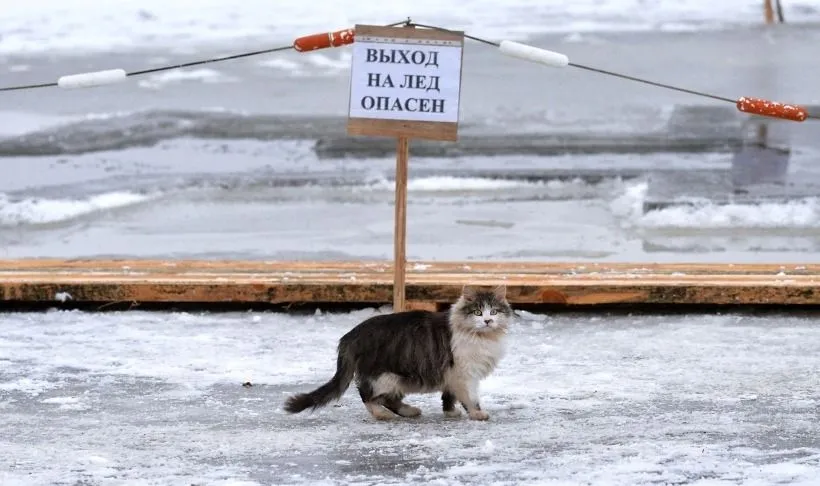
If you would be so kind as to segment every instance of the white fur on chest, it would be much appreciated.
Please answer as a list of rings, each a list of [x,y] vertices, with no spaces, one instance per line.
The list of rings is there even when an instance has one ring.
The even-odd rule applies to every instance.
[[[503,339],[499,340],[480,338],[467,334],[458,333],[453,336],[452,343],[454,366],[459,373],[474,379],[481,379],[490,375],[504,356],[506,349]]]

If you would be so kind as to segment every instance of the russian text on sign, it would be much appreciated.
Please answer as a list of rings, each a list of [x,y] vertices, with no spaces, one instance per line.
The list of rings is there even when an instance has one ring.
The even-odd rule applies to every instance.
[[[363,97],[361,101],[361,106],[364,110],[422,112],[425,113],[443,113],[446,100],[438,98],[416,98],[412,97],[403,99],[384,96],[373,97],[368,95]]]
[[[438,52],[435,50],[421,51],[423,50],[373,48],[368,48],[366,52],[366,63],[411,64],[438,67]]]
[[[354,118],[458,123],[461,75],[461,58],[463,41],[418,38],[386,37],[359,36],[353,46],[353,63],[351,73],[351,88],[349,106],[349,117]]]
[[[439,84],[440,76],[434,76],[405,74],[403,82],[398,87],[400,88],[419,89],[440,91]],[[392,88],[396,86],[389,74],[383,75],[377,72],[368,74],[367,87],[388,87]]]

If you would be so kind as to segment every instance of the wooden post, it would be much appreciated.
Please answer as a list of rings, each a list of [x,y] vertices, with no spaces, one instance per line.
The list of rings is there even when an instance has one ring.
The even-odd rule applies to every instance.
[[[394,312],[400,312],[405,310],[406,253],[406,219],[409,141],[408,137],[401,136],[397,137],[395,179],[395,200],[394,223],[394,272],[393,305]]]
[[[772,0],[764,0],[764,15],[766,25],[774,23],[774,11],[772,3]]]
[[[464,32],[417,29],[411,25],[403,27],[387,27],[356,24],[355,29],[347,130],[349,135],[395,137],[397,148],[395,178],[393,312],[401,312],[408,309],[405,295],[406,285],[406,224],[409,141],[414,138],[443,141],[457,141],[464,37]]]
[[[406,264],[406,219],[407,197],[408,164],[409,154],[409,138],[405,136],[397,136],[396,157],[394,203],[394,264],[393,305],[393,312],[401,312],[405,310]],[[408,24],[404,28],[412,29],[416,27]]]

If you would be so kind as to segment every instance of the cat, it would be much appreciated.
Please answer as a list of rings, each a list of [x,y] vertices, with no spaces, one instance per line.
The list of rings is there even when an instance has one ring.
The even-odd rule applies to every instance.
[[[284,408],[288,413],[298,413],[308,408],[315,410],[342,396],[355,378],[360,397],[371,416],[378,420],[388,420],[398,417],[418,417],[422,410],[403,401],[407,394],[440,392],[444,417],[454,418],[462,415],[456,406],[459,401],[471,420],[489,420],[489,414],[481,408],[478,393],[479,382],[491,374],[505,354],[505,340],[514,312],[506,298],[506,286],[502,285],[489,289],[465,285],[458,299],[449,310],[439,312],[414,310],[374,316],[364,320],[340,338],[337,348],[337,369],[330,381],[310,392],[293,395],[286,400]]]

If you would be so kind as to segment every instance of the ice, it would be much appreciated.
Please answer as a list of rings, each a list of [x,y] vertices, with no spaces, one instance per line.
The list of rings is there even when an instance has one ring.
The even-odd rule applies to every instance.
[[[820,219],[820,203],[813,197],[786,202],[750,204],[725,204],[721,205],[705,203],[694,206],[677,206],[651,212],[641,219],[641,224],[647,227],[662,228],[670,227],[703,229],[728,228],[816,228]]]
[[[158,73],[138,82],[139,87],[150,89],[156,89],[164,87],[168,84],[177,83],[188,81],[197,81],[207,83],[215,83],[238,82],[237,78],[222,73],[216,70],[208,68],[200,68],[187,70],[182,69]]]
[[[156,195],[139,194],[128,192],[119,191],[94,195],[82,200],[33,198],[13,199],[0,192],[0,226],[12,226],[22,224],[44,224],[60,222],[69,220],[93,213],[130,206],[151,200],[157,197]]]
[[[511,180],[475,177],[432,176],[434,177],[414,177],[409,179],[407,183],[407,191],[415,192],[482,191],[535,187],[541,187],[554,189],[575,188],[580,192],[586,186],[582,181],[563,182],[565,181],[532,182],[521,180]],[[355,189],[359,191],[395,191],[395,181],[380,177],[363,187]]]
[[[42,403],[57,404],[71,404],[78,403],[78,399],[75,397],[55,397],[43,400]]]
[[[178,168],[162,159],[152,160],[160,176],[137,182],[109,184],[103,180],[95,189],[79,182],[73,187],[55,187],[12,196],[14,190],[37,183],[39,171],[9,168],[16,178],[0,182],[10,185],[6,196],[0,195],[0,226],[13,226],[14,231],[0,232],[1,252],[4,258],[48,257],[61,258],[125,257],[160,258],[204,258],[312,260],[333,259],[392,259],[394,183],[383,173],[371,179],[358,178],[326,185],[315,163],[292,161],[292,172],[309,166],[307,174],[317,173],[317,181],[288,185],[269,184],[267,174],[253,175],[257,158],[265,160],[270,150],[248,160],[216,152],[197,154],[199,166],[215,172],[209,179],[170,172]],[[408,207],[408,259],[416,261],[512,260],[674,262],[691,261],[773,262],[803,264],[818,250],[817,225],[820,215],[812,198],[754,205],[706,204],[692,208],[677,207],[643,213],[644,182],[607,180],[599,184],[571,181],[536,182],[475,177],[423,176],[410,177]],[[98,178],[91,163],[77,166],[61,164],[50,170],[64,183]],[[132,155],[119,159],[107,156],[104,167],[117,166],[121,175],[129,175],[143,169],[127,165]],[[349,174],[362,168],[349,162]],[[30,157],[33,167],[45,165]],[[171,151],[167,160],[175,160],[177,152]]]
[[[761,202],[753,204],[717,204],[706,201],[691,205],[683,205],[643,212],[643,203],[648,185],[644,180],[625,185],[622,192],[615,197],[610,204],[613,214],[621,217],[625,226],[650,229],[660,229],[681,228],[695,231],[712,229],[743,228],[773,229],[794,228],[815,228],[820,222],[820,202],[816,197],[798,198],[784,202]]]
[[[606,31],[694,31],[730,25],[762,23],[762,3],[757,0],[681,0],[676,2],[639,0],[551,2],[471,0],[459,3],[457,9],[452,4],[431,0],[404,0],[391,2],[388,10],[383,1],[365,0],[350,2],[319,0],[312,2],[279,2],[274,7],[266,0],[249,0],[239,3],[220,0],[147,0],[123,2],[32,0],[25,2],[8,2],[0,12],[3,36],[0,40],[0,52],[4,54],[37,53],[76,53],[138,47],[157,47],[187,49],[197,45],[248,39],[288,44],[301,35],[347,28],[357,23],[390,23],[410,17],[419,22],[466,30],[486,37],[521,39],[531,35],[548,32],[583,33]],[[788,24],[820,21],[820,2],[816,0],[790,0],[782,3]]]
[[[491,414],[490,422],[443,419],[436,395],[410,396],[425,413],[419,419],[380,423],[370,419],[353,388],[339,402],[311,414],[287,415],[280,409],[286,395],[318,386],[334,373],[336,340],[356,323],[380,311],[368,310],[295,314],[245,312],[224,314],[124,312],[90,314],[76,311],[0,315],[0,450],[0,481],[3,485],[42,484],[408,484],[596,484],[605,485],[693,484],[815,484],[820,478],[820,429],[815,414],[820,401],[817,373],[820,362],[820,329],[810,317],[742,314],[663,316],[542,314],[526,312],[510,333],[510,352],[481,388],[483,408]]]
[[[305,70],[302,64],[294,60],[282,58],[271,58],[258,62],[258,65],[283,71],[288,72],[290,75],[298,77],[304,77],[309,75]]]
[[[19,110],[11,111],[3,110],[0,114],[0,139],[17,135],[21,135],[38,130],[59,126],[78,119],[78,117],[73,117],[57,115],[47,115],[39,113],[35,113]]]

